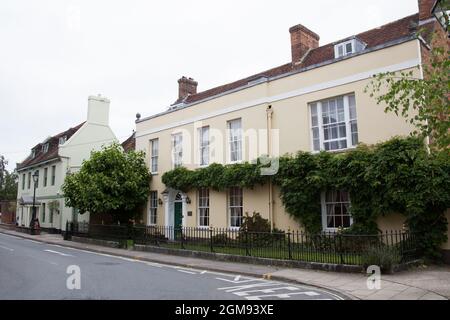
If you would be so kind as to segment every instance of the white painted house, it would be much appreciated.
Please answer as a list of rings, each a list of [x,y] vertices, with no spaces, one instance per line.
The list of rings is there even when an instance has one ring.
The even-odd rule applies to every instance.
[[[109,124],[109,112],[110,102],[107,98],[99,96],[88,97],[88,109],[86,121],[61,133],[50,137],[32,148],[31,153],[22,163],[17,164],[17,170],[19,178],[16,215],[19,226],[29,227],[32,216],[33,197],[34,187],[33,174],[37,172],[40,176],[36,186],[35,204],[37,208],[37,216],[42,229],[57,232],[65,229],[66,221],[89,221],[89,213],[80,215],[75,208],[66,207],[61,188],[68,171],[72,173],[78,171],[81,167],[83,160],[88,159],[92,150],[100,150],[102,146],[111,144],[118,141]]]

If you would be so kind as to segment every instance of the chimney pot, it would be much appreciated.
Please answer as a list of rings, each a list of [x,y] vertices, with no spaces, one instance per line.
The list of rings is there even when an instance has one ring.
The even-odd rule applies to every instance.
[[[309,51],[309,50],[314,49],[319,47],[319,43],[320,37],[315,33],[304,26],[300,24],[292,27],[289,30],[291,37],[291,43],[292,63],[296,64],[300,63],[305,56]]]

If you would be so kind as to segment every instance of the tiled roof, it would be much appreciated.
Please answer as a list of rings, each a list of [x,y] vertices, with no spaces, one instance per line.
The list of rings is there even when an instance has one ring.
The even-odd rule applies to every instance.
[[[17,164],[17,169],[19,170],[26,167],[50,160],[59,158],[58,152],[59,142],[59,138],[66,136],[67,140],[80,129],[85,122],[84,122],[76,126],[58,134],[47,139],[43,142],[36,145],[36,146],[31,149],[36,151],[34,159],[31,154],[21,163]],[[46,143],[49,143],[48,151],[44,153],[42,150],[42,146]]]
[[[122,146],[125,152],[127,152],[131,150],[135,150],[135,134],[133,131],[133,134],[126,140],[122,143]]]
[[[302,63],[297,65],[292,64],[291,62],[283,65],[234,82],[191,95],[181,101],[177,100],[175,104],[181,103],[190,104],[224,93],[228,91],[242,87],[254,80],[264,77],[273,77],[278,76],[300,69],[306,68],[329,61],[334,60],[334,42],[311,50]],[[367,44],[366,50],[368,49],[410,36],[416,33],[419,20],[419,14],[415,14],[362,33],[355,36]]]

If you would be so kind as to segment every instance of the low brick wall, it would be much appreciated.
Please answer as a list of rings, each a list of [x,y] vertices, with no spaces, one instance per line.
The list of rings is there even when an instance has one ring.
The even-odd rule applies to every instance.
[[[119,242],[118,242],[103,240],[88,238],[72,236],[71,239],[72,241],[89,244],[96,245],[113,248],[120,248],[120,246]]]

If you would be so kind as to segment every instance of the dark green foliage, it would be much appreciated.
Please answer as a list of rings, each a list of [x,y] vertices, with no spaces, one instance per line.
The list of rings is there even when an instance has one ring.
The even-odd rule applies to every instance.
[[[268,220],[263,218],[260,214],[261,213],[254,212],[252,216],[250,216],[247,212],[243,218],[243,222],[240,228],[240,231],[243,232],[247,231],[248,232],[271,232],[271,228],[270,223]]]
[[[119,144],[114,144],[99,151],[92,152],[89,160],[85,160],[79,172],[67,176],[62,188],[67,206],[77,208],[81,213],[90,212],[91,214],[102,213],[107,213],[111,214],[118,219],[125,222],[139,211],[139,207],[147,201],[149,190],[149,186],[151,177],[145,164],[145,160],[144,153],[132,151],[124,153]]]
[[[222,233],[212,236],[211,240],[214,246],[225,246],[231,242],[232,242],[231,238],[230,240],[226,233]]]
[[[228,165],[224,166],[220,164],[213,164],[205,168],[198,169],[194,171],[181,167],[165,173],[162,177],[162,181],[165,185],[174,189],[186,192],[193,188],[211,188],[217,191],[223,191],[232,187],[252,188],[258,184],[264,184],[266,181],[265,177],[260,174],[260,166],[247,163],[242,164]]]
[[[18,177],[16,171],[10,173],[6,168],[8,161],[4,157],[0,155],[0,200],[16,200],[17,196],[18,181]]]
[[[239,186],[247,188],[266,183],[271,179],[280,189],[280,196],[286,211],[303,225],[308,233],[315,234],[321,232],[321,215],[320,196],[324,190],[347,190],[350,194],[352,215],[355,222],[351,228],[344,230],[343,234],[358,234],[373,235],[378,233],[377,221],[378,217],[398,212],[405,216],[407,227],[417,236],[420,252],[427,257],[435,259],[440,257],[439,246],[447,240],[447,222],[444,214],[446,209],[450,207],[450,158],[447,150],[428,153],[422,138],[410,137],[398,138],[373,146],[360,145],[357,149],[342,154],[324,153],[315,154],[300,152],[294,156],[288,155],[279,159],[280,168],[278,173],[272,177],[259,175],[260,165],[246,164],[226,166],[212,165],[208,168],[192,171],[185,169],[178,169],[163,175],[163,182],[169,187],[186,191],[192,188],[209,187],[219,191],[234,186]]]

